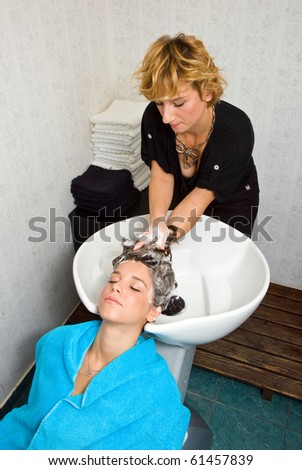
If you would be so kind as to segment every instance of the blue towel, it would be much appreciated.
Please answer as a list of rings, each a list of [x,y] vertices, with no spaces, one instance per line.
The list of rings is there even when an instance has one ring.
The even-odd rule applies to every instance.
[[[94,340],[100,325],[100,320],[56,328],[39,340],[36,352],[36,370],[29,398],[28,404],[9,413],[0,423],[0,449],[68,449],[87,450],[91,449],[122,450],[144,450],[181,449],[185,434],[189,423],[190,413],[182,404],[179,391],[165,361],[156,351],[154,340],[140,337],[136,345],[119,356],[94,377],[83,394],[72,397],[74,382],[87,350]]]

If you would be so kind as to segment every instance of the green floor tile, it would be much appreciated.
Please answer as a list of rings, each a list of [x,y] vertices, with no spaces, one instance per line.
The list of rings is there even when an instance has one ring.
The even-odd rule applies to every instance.
[[[205,423],[209,423],[214,405],[214,401],[213,401],[203,398],[200,396],[190,392],[187,392],[185,399],[185,405],[186,403],[189,405],[207,422]]]
[[[209,425],[214,436],[212,448],[216,450],[282,450],[285,433],[285,428],[268,420],[264,420],[245,412],[233,408],[229,406],[217,403],[214,408]]]
[[[291,403],[289,416],[288,427],[291,430],[296,431],[302,433],[302,401],[292,400]]]
[[[232,406],[232,407],[245,412],[248,412],[258,417],[272,421],[283,426],[286,426],[289,413],[291,400],[274,393],[271,402],[262,398],[260,389],[235,380],[227,379],[223,379],[217,399],[217,402]]]
[[[302,433],[294,432],[296,431],[287,430],[285,438],[284,447],[285,450],[302,450]]]
[[[188,387],[188,391],[198,394],[206,398],[212,399],[212,400],[216,399],[222,379],[222,377],[217,374],[199,368],[193,367],[190,376]]]

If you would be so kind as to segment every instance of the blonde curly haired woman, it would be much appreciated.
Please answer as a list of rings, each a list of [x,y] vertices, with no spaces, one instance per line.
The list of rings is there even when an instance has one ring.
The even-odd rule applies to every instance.
[[[177,225],[179,237],[190,231],[202,214],[216,218],[236,228],[250,238],[257,213],[259,202],[259,190],[257,173],[253,158],[254,134],[252,125],[248,117],[243,111],[221,99],[226,82],[201,40],[181,33],[174,37],[162,36],[150,46],[141,64],[134,74],[139,82],[139,90],[150,102],[145,111],[142,121],[142,158],[151,169],[151,178],[149,190],[150,225],[136,248],[157,237],[157,244],[162,247],[169,233],[168,224]],[[173,209],[169,219],[165,220],[168,209]]]

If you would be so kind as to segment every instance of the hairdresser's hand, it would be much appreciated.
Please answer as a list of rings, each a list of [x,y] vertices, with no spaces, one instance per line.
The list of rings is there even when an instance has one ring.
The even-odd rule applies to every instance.
[[[164,250],[165,248],[165,243],[169,234],[169,230],[165,222],[163,221],[153,225],[149,226],[147,230],[142,234],[138,237],[139,239],[134,248],[134,252],[147,244],[154,242],[157,248]]]

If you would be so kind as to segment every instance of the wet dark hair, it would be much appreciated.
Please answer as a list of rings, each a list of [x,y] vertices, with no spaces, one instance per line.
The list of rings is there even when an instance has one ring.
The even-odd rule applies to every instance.
[[[114,269],[123,262],[130,260],[142,263],[150,270],[154,292],[154,299],[153,299],[155,306],[161,306],[163,310],[166,308],[169,302],[172,292],[177,286],[175,279],[175,274],[172,267],[171,253],[168,247],[164,250],[157,249],[155,243],[150,243],[135,251],[133,249],[137,241],[128,240],[124,239],[122,243],[123,248],[123,252],[112,261],[112,264]]]

